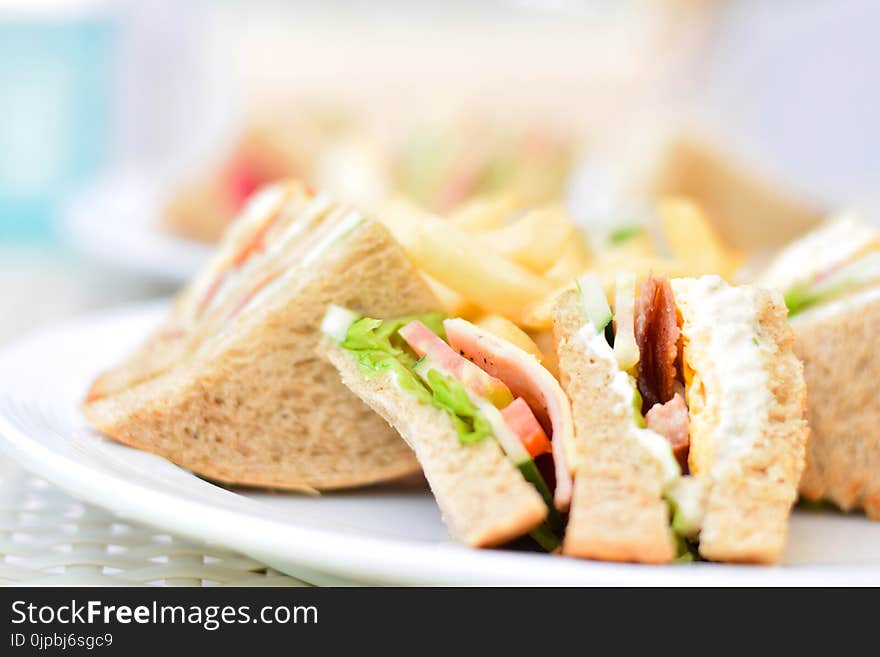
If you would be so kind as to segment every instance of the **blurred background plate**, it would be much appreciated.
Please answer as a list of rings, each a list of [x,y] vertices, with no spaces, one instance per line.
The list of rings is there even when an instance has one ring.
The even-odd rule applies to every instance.
[[[131,173],[103,178],[85,187],[72,196],[62,212],[60,220],[60,232],[68,244],[82,254],[118,269],[174,284],[183,284],[193,276],[206,261],[211,252],[211,245],[190,240],[162,231],[159,226],[164,188],[161,182],[145,174]]]
[[[245,554],[312,583],[432,584],[659,585],[880,585],[880,523],[871,523],[861,516],[807,511],[796,511],[783,567],[776,568],[704,564],[658,567],[584,561],[502,550],[471,550],[449,540],[432,497],[425,488],[383,487],[318,496],[226,489],[207,482],[161,458],[114,443],[88,429],[77,407],[93,374],[134,345],[159,320],[166,309],[165,303],[133,307],[72,322],[6,349],[0,357],[0,446],[33,472],[82,499],[138,521],[184,536]],[[67,366],[59,371],[57,361],[64,359]]]

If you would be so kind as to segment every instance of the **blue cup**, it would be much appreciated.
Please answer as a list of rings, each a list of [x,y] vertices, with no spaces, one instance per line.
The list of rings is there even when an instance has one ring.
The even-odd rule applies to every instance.
[[[78,183],[96,171],[103,161],[109,131],[108,120],[112,75],[111,65],[113,33],[112,23],[107,16],[64,17],[38,16],[13,17],[0,15],[0,240],[53,241],[55,216],[61,200]]]

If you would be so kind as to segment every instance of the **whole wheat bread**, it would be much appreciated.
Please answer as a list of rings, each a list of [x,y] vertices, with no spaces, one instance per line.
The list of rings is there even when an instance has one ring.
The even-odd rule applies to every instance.
[[[607,392],[614,371],[592,352],[578,333],[583,322],[576,291],[560,296],[553,315],[562,384],[572,401],[576,435],[580,451],[570,518],[563,551],[574,556],[625,561],[665,562],[675,554],[667,504],[663,499],[663,476],[657,461],[631,437],[631,409],[613,401]],[[725,437],[716,435],[718,417],[692,424],[691,447],[702,454],[702,463],[691,463],[692,475],[708,478],[707,507],[700,536],[700,554],[709,559],[722,561],[775,562],[784,547],[789,512],[796,498],[796,486],[803,468],[807,427],[804,417],[805,391],[801,365],[793,351],[793,336],[787,324],[785,308],[778,294],[756,289],[754,306],[756,333],[769,390],[767,417],[755,444],[716,480],[712,477],[714,452],[706,447]],[[684,356],[697,367],[711,369],[711,363],[697,345],[689,345],[690,323],[707,321],[687,302],[687,287],[673,281],[677,304],[683,316]]]
[[[766,416],[762,419],[760,432],[747,450],[734,456],[735,460],[718,468],[719,453],[735,436],[718,433],[723,411],[712,388],[718,386],[720,372],[702,340],[714,327],[714,318],[690,298],[689,289],[694,279],[673,279],[672,283],[677,306],[682,318],[683,359],[701,376],[700,392],[690,388],[688,394],[691,411],[691,473],[708,480],[707,504],[700,534],[699,553],[710,560],[761,563],[777,562],[784,548],[791,508],[797,497],[797,486],[804,468],[808,429],[805,416],[806,394],[802,365],[794,353],[794,336],[787,322],[787,310],[779,293],[759,288],[743,288],[747,302],[753,304],[755,337],[769,392]],[[699,417],[695,417],[693,395],[701,395]]]
[[[584,323],[577,292],[572,290],[560,296],[554,310],[554,329],[561,382],[572,403],[576,442],[579,454],[571,508],[562,553],[572,556],[605,560],[656,563],[668,562],[675,554],[675,545],[670,527],[668,506],[662,498],[663,474],[658,462],[630,436],[632,409],[617,403],[608,391],[614,372],[603,360],[590,353],[587,342],[577,333]]]
[[[533,486],[527,482],[494,439],[487,438],[473,444],[462,445],[451,419],[446,412],[432,405],[421,403],[412,395],[399,389],[388,371],[367,375],[351,353],[327,339],[322,346],[326,356],[338,370],[344,383],[401,434],[416,454],[451,535],[465,544],[477,547],[489,547],[499,545],[525,534],[542,523],[548,512],[546,504]]]
[[[811,432],[807,453],[807,465],[800,486],[801,494],[812,500],[828,499],[845,510],[863,508],[869,518],[880,520],[880,395],[877,388],[880,381],[880,355],[878,351],[878,334],[880,330],[880,290],[873,289],[839,306],[839,310],[821,308],[794,318],[791,323],[796,337],[795,351],[803,361],[808,393],[808,416]]]
[[[318,326],[328,304],[335,303],[378,316],[424,312],[438,304],[398,245],[380,224],[367,220],[329,249],[316,263],[285,274],[266,299],[232,318],[220,333],[191,345],[173,315],[136,354],[95,381],[82,410],[93,426],[118,441],[162,456],[205,477],[228,483],[306,490],[343,488],[386,480],[418,471],[418,463],[409,447],[388,426],[342,384],[335,369],[317,356]],[[186,304],[190,291],[184,291],[177,305]]]

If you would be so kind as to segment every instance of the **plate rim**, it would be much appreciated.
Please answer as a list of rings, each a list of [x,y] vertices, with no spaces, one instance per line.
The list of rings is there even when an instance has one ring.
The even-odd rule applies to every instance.
[[[262,517],[250,517],[236,509],[224,509],[214,504],[180,497],[160,489],[155,489],[54,451],[16,426],[10,418],[0,411],[0,447],[26,469],[76,497],[130,519],[186,537],[232,549],[296,575],[297,569],[325,576],[329,583],[353,582],[390,585],[494,585],[665,586],[790,586],[855,585],[880,586],[880,565],[871,563],[796,565],[775,567],[701,563],[684,566],[609,563],[490,550],[476,550],[448,543],[436,544],[383,537],[365,536],[287,523]],[[144,328],[148,317],[159,318],[168,301],[153,301],[86,314],[19,339],[0,349],[0,395],[8,395],[6,364],[44,343],[93,324],[132,322],[132,315],[143,314]],[[173,506],[175,514],[162,511]],[[57,400],[67,405],[71,400]]]

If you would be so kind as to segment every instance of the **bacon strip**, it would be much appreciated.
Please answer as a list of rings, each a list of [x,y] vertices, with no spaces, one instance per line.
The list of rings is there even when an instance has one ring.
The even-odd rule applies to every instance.
[[[635,333],[640,355],[639,369],[637,383],[643,401],[642,412],[646,413],[657,404],[664,404],[674,397],[677,372],[676,365],[680,332],[674,298],[668,279],[664,277],[657,278],[652,275],[644,283],[636,304]]]
[[[688,472],[687,463],[689,448],[689,416],[687,407],[681,394],[676,393],[672,399],[663,404],[656,404],[649,410],[645,416],[647,428],[667,438],[672,446],[673,452],[681,467],[683,472]]]

